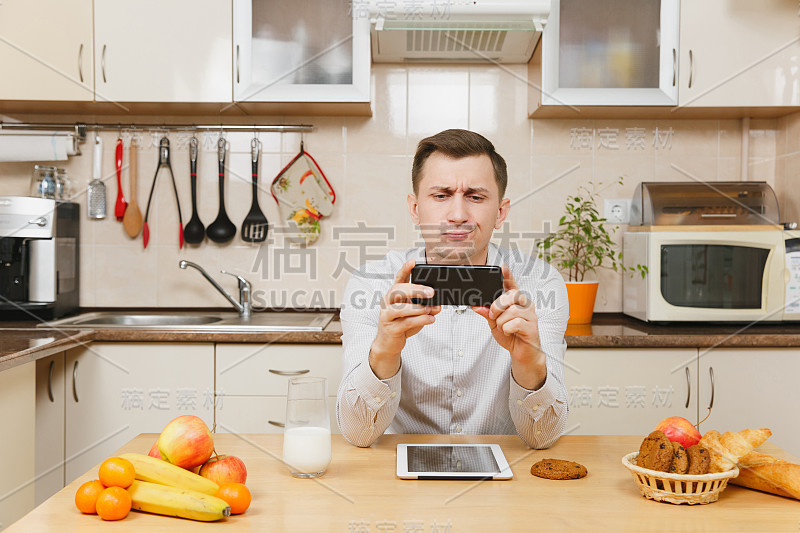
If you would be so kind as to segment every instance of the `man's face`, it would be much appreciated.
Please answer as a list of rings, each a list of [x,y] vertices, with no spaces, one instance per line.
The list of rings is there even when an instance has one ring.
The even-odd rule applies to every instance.
[[[434,151],[423,164],[418,194],[409,194],[407,201],[410,214],[415,224],[419,225],[426,245],[426,254],[431,262],[447,264],[486,264],[488,244],[494,229],[499,229],[509,212],[510,204],[508,198],[501,201],[491,161],[487,155],[472,156],[455,159]]]

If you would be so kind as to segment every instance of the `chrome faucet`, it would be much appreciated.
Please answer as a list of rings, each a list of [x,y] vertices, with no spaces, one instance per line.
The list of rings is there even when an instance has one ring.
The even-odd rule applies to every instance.
[[[238,279],[239,297],[238,302],[209,275],[202,267],[195,263],[181,259],[179,266],[182,270],[191,267],[197,270],[226,298],[237,310],[241,318],[250,318],[252,309],[251,300],[251,283],[241,276],[228,272],[223,269],[221,273],[233,276]]]

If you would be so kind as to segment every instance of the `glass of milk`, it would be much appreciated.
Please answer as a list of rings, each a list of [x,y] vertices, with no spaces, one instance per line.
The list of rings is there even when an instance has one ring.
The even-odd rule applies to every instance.
[[[297,377],[289,380],[288,387],[286,417],[283,448],[283,460],[293,476],[301,478],[314,478],[324,474],[331,460],[331,436],[329,415],[327,401],[327,379],[322,377]]]

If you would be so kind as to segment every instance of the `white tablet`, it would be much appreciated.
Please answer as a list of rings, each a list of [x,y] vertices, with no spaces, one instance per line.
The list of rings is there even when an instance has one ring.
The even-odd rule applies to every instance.
[[[498,480],[511,479],[513,474],[499,444],[397,444],[397,476],[402,479],[419,479],[438,480],[445,479]]]

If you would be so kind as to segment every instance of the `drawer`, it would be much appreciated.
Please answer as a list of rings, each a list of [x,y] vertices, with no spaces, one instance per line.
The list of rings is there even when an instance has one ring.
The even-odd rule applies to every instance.
[[[299,344],[216,344],[216,388],[225,396],[286,396],[289,378],[299,376],[327,377],[329,394],[335,394],[342,375],[341,345]]]
[[[278,425],[284,423],[286,416],[286,398],[273,396],[236,396],[232,397],[224,397],[217,409],[215,417],[217,433],[283,433],[283,427]],[[336,396],[329,396],[328,403],[330,416],[331,432],[336,434],[340,433],[336,420],[335,408],[336,402]]]

